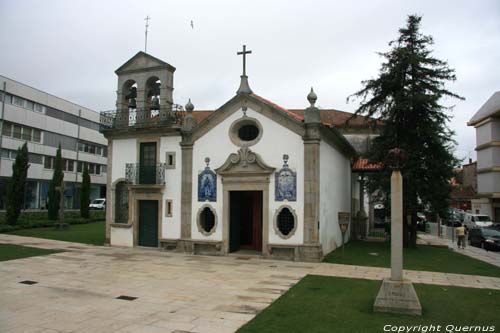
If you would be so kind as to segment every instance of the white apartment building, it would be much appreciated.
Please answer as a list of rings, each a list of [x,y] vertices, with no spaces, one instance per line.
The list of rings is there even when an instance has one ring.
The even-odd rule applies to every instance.
[[[496,91],[475,114],[468,123],[469,126],[474,126],[476,130],[477,171],[477,197],[472,200],[472,211],[476,213],[488,214],[496,223],[500,222],[500,91]]]
[[[0,167],[0,209],[5,209],[5,200],[7,181],[12,175],[12,165],[15,159],[18,148],[28,142],[29,160],[28,179],[23,209],[45,209],[47,204],[47,196],[50,181],[53,175],[54,161],[58,145],[62,147],[64,178],[66,188],[65,195],[66,209],[77,209],[80,205],[80,189],[84,164],[88,164],[91,181],[91,199],[105,197],[106,187],[107,141],[99,131],[99,113],[0,75],[0,146],[1,150]]]

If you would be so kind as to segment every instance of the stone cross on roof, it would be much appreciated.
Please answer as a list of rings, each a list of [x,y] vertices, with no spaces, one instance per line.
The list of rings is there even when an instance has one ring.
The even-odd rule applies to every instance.
[[[246,45],[243,45],[243,51],[237,52],[237,55],[243,55],[243,76],[246,76],[246,54],[250,54],[253,52],[250,50],[246,51]]]

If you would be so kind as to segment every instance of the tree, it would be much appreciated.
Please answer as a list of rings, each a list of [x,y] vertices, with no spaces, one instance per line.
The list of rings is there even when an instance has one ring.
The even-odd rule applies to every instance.
[[[7,223],[11,225],[16,225],[24,202],[27,175],[29,166],[28,159],[28,153],[27,142],[22,147],[17,150],[16,158],[12,167],[12,176],[8,181],[7,187],[6,214]]]
[[[85,162],[84,165],[82,177],[82,184],[80,198],[81,201],[80,210],[81,217],[85,218],[89,218],[89,214],[90,194],[90,178],[88,170],[88,166]]]
[[[464,99],[445,88],[445,82],[457,80],[453,69],[449,68],[447,62],[434,58],[429,47],[434,44],[432,37],[419,33],[421,17],[414,15],[409,15],[406,27],[399,30],[399,38],[389,43],[392,48],[389,52],[379,54],[386,60],[381,66],[378,78],[362,81],[363,88],[351,96],[362,100],[354,115],[364,115],[370,117],[377,117],[384,122],[380,136],[374,139],[367,156],[371,162],[384,162],[389,150],[396,147],[404,149],[408,156],[408,160],[402,172],[404,179],[404,217],[411,216],[411,228],[404,222],[404,237],[405,246],[416,246],[417,211],[423,206],[429,207],[431,211],[445,215],[451,190],[450,180],[453,175],[453,169],[459,162],[452,154],[455,142],[452,138],[455,133],[446,125],[450,118],[449,112],[452,108],[443,106],[440,102],[442,97]],[[389,193],[390,177],[390,170],[385,170],[380,176],[369,181],[369,190],[382,189],[385,193]]]
[[[58,212],[60,208],[60,193],[59,188],[62,184],[64,175],[63,172],[62,167],[61,146],[59,145],[54,162],[54,170],[52,179],[49,186],[48,197],[48,215],[49,219],[54,220],[58,220]]]

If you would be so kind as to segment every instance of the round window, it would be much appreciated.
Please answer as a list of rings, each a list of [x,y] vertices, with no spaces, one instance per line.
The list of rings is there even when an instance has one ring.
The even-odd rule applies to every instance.
[[[256,144],[261,138],[263,133],[262,127],[257,119],[245,116],[235,121],[231,126],[229,132],[229,136],[232,142],[236,145],[242,147],[249,147]]]
[[[250,141],[254,140],[258,137],[259,133],[259,130],[256,125],[251,124],[241,126],[238,131],[238,136],[241,140],[246,141]]]
[[[287,236],[294,230],[295,226],[295,218],[291,211],[286,207],[284,207],[279,213],[277,217],[277,227],[279,231],[280,231],[282,235]]]
[[[212,233],[211,232],[215,225],[215,216],[213,212],[209,207],[206,207],[201,211],[200,216],[200,225],[204,232],[208,233]]]

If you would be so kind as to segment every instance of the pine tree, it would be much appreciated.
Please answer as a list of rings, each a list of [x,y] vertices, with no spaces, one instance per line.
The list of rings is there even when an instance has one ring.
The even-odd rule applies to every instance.
[[[80,197],[81,197],[80,211],[81,217],[85,218],[89,218],[89,214],[90,194],[90,176],[88,171],[88,167],[87,163],[84,163],[84,167],[82,177],[82,184]]]
[[[381,67],[378,78],[363,81],[363,88],[351,96],[362,100],[355,114],[378,118],[384,122],[380,136],[373,140],[368,156],[371,162],[384,162],[390,149],[397,147],[405,150],[408,156],[408,160],[402,172],[404,179],[404,217],[411,216],[411,228],[404,222],[404,237],[405,246],[416,246],[416,225],[417,213],[423,206],[428,207],[434,212],[445,216],[451,189],[450,180],[453,175],[453,169],[459,162],[453,155],[454,142],[453,138],[454,132],[446,125],[450,119],[449,108],[439,103],[442,97],[464,99],[445,88],[445,82],[456,80],[454,70],[449,68],[447,62],[434,58],[429,47],[434,43],[432,37],[419,33],[421,17],[411,14],[407,20],[407,27],[399,29],[399,38],[389,43],[392,48],[389,52],[379,54],[386,60]],[[369,190],[381,189],[389,194],[390,170],[386,170],[376,178],[369,181]]]
[[[27,142],[22,147],[17,150],[16,158],[12,167],[12,177],[8,180],[7,189],[6,208],[7,210],[6,215],[7,223],[11,225],[17,224],[17,221],[21,211],[24,199],[27,175],[29,166],[28,159],[28,153]]]
[[[52,179],[49,186],[48,197],[48,213],[49,219],[54,220],[58,220],[58,214],[60,207],[60,192],[58,188],[62,183],[64,175],[63,172],[62,167],[61,146],[59,145],[54,162],[54,170]]]

